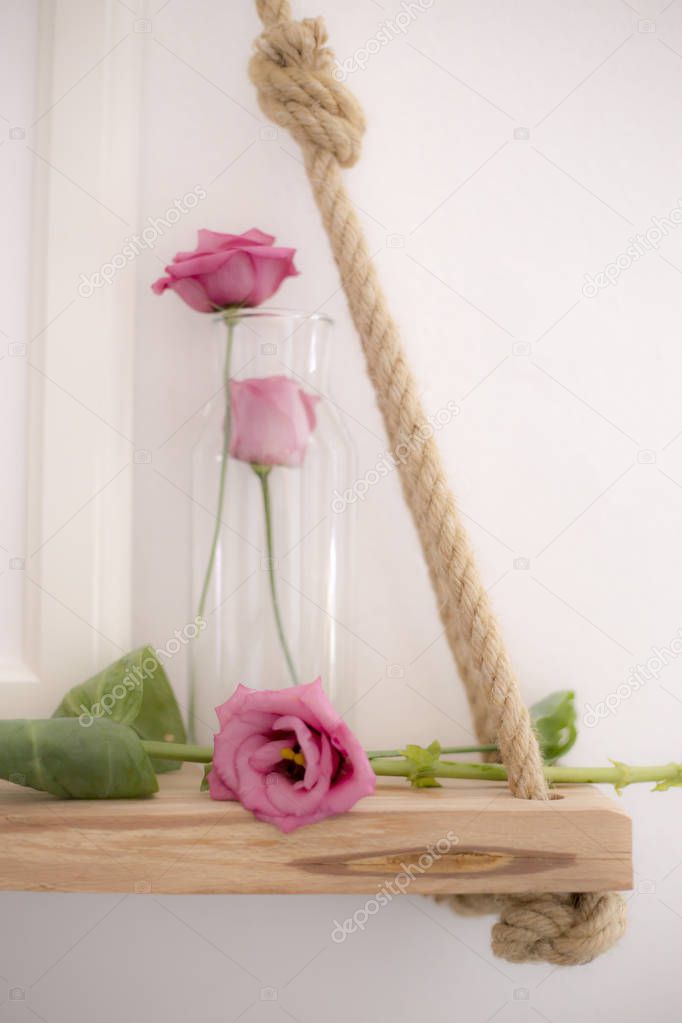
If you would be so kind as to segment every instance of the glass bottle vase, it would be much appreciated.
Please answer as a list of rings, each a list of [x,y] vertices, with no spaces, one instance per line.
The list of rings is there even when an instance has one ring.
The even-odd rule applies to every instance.
[[[217,382],[215,395],[205,408],[203,426],[192,459],[192,608],[203,620],[190,649],[189,729],[194,741],[207,741],[216,728],[215,707],[225,701],[240,683],[256,689],[275,689],[310,681],[320,676],[328,695],[343,711],[341,685],[352,676],[352,650],[345,625],[351,614],[353,506],[340,497],[351,486],[355,468],[354,447],[329,392],[333,323],[324,315],[250,308],[225,314],[212,342]]]

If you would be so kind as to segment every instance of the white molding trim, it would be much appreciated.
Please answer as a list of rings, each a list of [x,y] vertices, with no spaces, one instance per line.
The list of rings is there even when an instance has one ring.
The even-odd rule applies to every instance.
[[[130,11],[115,0],[40,0],[38,108],[39,119],[25,141],[34,154],[34,219],[29,393],[26,575],[24,582],[24,663],[0,663],[0,717],[50,714],[65,689],[129,649],[131,640],[131,588],[133,444],[133,381],[135,318],[135,274],[131,267],[89,297],[80,296],[77,285],[120,251],[125,240],[135,229],[138,177],[139,115],[143,41],[134,33]]]

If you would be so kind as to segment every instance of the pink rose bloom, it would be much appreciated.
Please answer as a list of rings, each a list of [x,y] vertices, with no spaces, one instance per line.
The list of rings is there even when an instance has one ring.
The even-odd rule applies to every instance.
[[[275,238],[254,228],[241,235],[224,234],[203,229],[199,230],[197,248],[191,252],[179,252],[165,269],[168,276],[157,280],[151,287],[156,294],[161,294],[168,288],[172,289],[190,306],[197,311],[208,313],[231,306],[258,306],[273,295],[286,277],[298,274],[293,262],[295,248],[272,247]]]
[[[213,765],[207,779],[211,798],[218,800],[238,800],[259,819],[275,825],[283,832],[290,832],[297,828],[349,810],[356,802],[375,791],[375,775],[361,745],[325,696],[319,678],[312,683],[279,690],[259,691],[240,685],[226,703],[216,709],[221,730],[215,735]]]
[[[233,457],[245,462],[296,467],[302,464],[310,436],[316,425],[315,406],[320,397],[306,393],[292,378],[281,375],[230,381],[232,417],[232,430],[230,453]]]

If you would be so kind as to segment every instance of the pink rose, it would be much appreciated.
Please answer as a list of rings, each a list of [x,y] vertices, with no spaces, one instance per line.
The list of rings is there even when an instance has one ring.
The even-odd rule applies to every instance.
[[[232,456],[242,461],[266,465],[301,466],[310,436],[316,425],[315,406],[320,397],[305,393],[290,377],[279,375],[269,377],[230,381],[232,409],[232,432],[230,450]]]
[[[199,230],[197,248],[191,252],[179,252],[165,269],[168,276],[157,280],[151,287],[156,294],[161,294],[168,288],[172,289],[190,306],[197,311],[210,313],[231,306],[258,306],[273,295],[286,277],[298,274],[293,262],[295,248],[272,247],[275,238],[254,228],[241,235],[224,234],[203,229]]]
[[[360,799],[372,793],[375,787],[375,775],[361,745],[326,698],[319,678],[312,683],[279,690],[259,691],[240,685],[226,703],[216,709],[220,725],[214,741],[213,765],[207,779],[211,798],[218,800],[238,800],[259,819],[276,825],[281,831],[286,832],[348,810]]]

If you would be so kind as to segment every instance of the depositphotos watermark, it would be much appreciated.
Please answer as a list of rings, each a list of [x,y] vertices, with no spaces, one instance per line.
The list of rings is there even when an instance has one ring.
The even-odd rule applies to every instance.
[[[331,938],[336,943],[342,943],[352,934],[365,929],[369,920],[392,901],[394,896],[404,894],[417,876],[427,873],[436,861],[448,853],[460,840],[451,830],[445,836],[427,846],[425,852],[420,855],[416,863],[400,864],[401,869],[392,880],[383,883],[378,889],[375,896],[369,899],[349,917],[340,923],[335,918]]]
[[[647,682],[656,681],[666,667],[682,654],[682,627],[665,647],[652,647],[650,656],[643,662],[630,669],[627,679],[603,700],[593,705],[586,703],[582,721],[586,727],[593,728],[610,714],[615,714],[622,703],[627,700],[635,693],[645,686]]]
[[[349,76],[359,70],[364,70],[370,59],[396,38],[405,33],[421,14],[434,6],[435,0],[402,0],[401,9],[392,20],[387,20],[381,24],[377,32],[351,55],[338,63],[332,74],[338,81],[345,82]]]
[[[116,703],[126,698],[128,694],[154,675],[160,659],[165,658],[171,659],[185,646],[207,627],[207,621],[201,616],[196,616],[194,620],[180,629],[175,629],[172,638],[167,641],[165,646],[155,649],[155,656],[149,655],[144,658],[140,665],[133,665],[118,683],[112,687],[111,691],[104,693],[101,699],[88,708],[85,704],[81,703],[79,708],[82,712],[78,719],[82,727],[90,727],[95,719],[110,715]]]
[[[195,208],[199,202],[207,198],[207,193],[203,187],[197,185],[194,189],[175,201],[161,217],[147,217],[146,225],[140,233],[126,238],[119,252],[112,256],[111,260],[105,263],[89,277],[81,272],[78,293],[82,298],[90,298],[95,291],[111,283],[117,274],[139,256],[142,251],[153,249],[158,240],[185,215]]]
[[[393,452],[384,452],[372,468],[341,493],[337,488],[334,492],[330,508],[336,514],[341,514],[348,506],[364,499],[371,488],[388,476],[407,460],[411,452],[433,437],[436,432],[448,425],[460,414],[460,407],[453,401],[449,401],[446,406],[427,418],[426,423],[416,431],[409,441],[400,443]]]
[[[678,199],[677,205],[665,217],[652,217],[648,229],[630,238],[627,248],[595,275],[586,274],[581,294],[586,298],[594,298],[604,289],[616,285],[620,277],[638,261],[652,251],[656,251],[664,239],[674,230],[682,224],[682,199]]]

